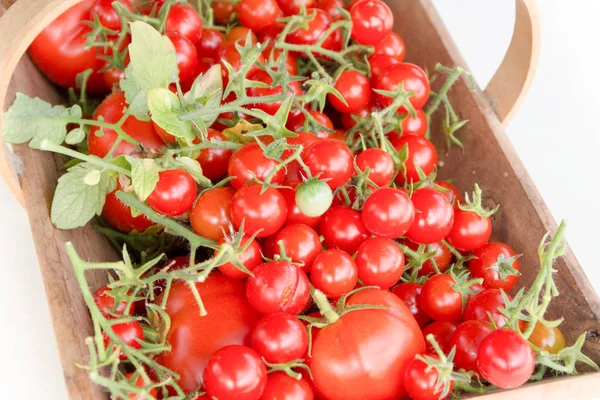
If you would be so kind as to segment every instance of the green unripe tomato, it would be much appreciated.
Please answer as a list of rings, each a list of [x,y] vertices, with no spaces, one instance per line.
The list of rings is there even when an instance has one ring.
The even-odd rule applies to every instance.
[[[313,179],[299,185],[296,190],[296,204],[301,212],[307,216],[312,217],[318,217],[324,214],[328,210],[332,203],[333,199],[333,194],[332,190],[326,182]]]

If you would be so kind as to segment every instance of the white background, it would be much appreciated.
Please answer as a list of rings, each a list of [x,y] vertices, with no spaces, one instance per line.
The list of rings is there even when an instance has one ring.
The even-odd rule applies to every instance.
[[[599,121],[600,113],[600,83],[598,71],[600,64],[600,23],[600,2],[589,0],[538,0],[542,34],[541,57],[536,77],[526,100],[508,128],[508,134],[556,219],[566,218],[569,222],[568,237],[571,245],[596,289],[600,293],[600,176],[597,158],[600,145]],[[0,287],[0,303],[3,311],[0,324],[0,340],[3,360],[0,364],[1,397],[7,399],[37,399],[54,400],[67,399],[44,293],[26,214],[14,200],[4,185],[0,184],[0,244],[2,259],[3,281]],[[510,0],[483,1],[473,0],[433,0],[481,86],[485,86],[500,63],[511,38],[514,19],[514,3]]]

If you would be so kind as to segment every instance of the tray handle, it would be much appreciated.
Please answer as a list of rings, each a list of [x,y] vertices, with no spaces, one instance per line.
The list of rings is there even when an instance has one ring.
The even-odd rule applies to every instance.
[[[533,79],[538,62],[540,36],[538,16],[534,0],[516,0],[516,14],[514,32],[510,45],[502,62],[486,89],[485,93],[503,125],[506,126],[519,107]],[[18,0],[0,20],[0,110],[3,110],[8,85],[19,60],[35,37],[46,26],[59,15],[80,0]],[[0,135],[0,174],[19,203],[25,205],[18,177],[12,161],[12,154]],[[0,5],[0,16],[3,12],[2,4],[11,5],[13,0],[4,0]]]

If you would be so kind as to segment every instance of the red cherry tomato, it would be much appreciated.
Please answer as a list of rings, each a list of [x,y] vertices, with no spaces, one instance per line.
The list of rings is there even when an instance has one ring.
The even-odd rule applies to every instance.
[[[344,18],[344,17],[340,9],[345,10],[346,6],[343,0],[316,0],[316,7],[325,11],[330,17],[333,21],[337,21]]]
[[[218,350],[210,359],[204,372],[203,379],[204,386],[208,395],[214,398],[223,399],[250,400],[259,400],[265,388],[267,379],[267,370],[259,355],[253,349],[240,345],[231,345]]]
[[[365,171],[369,168],[369,179],[378,186],[381,187],[387,186],[392,180],[394,173],[394,164],[390,155],[383,150],[376,148],[370,148],[361,152],[356,158],[356,164],[361,171]]]
[[[391,65],[401,64],[403,60],[399,57],[395,57],[383,54],[375,54],[368,58],[370,67],[371,77],[370,82],[375,89],[375,85],[380,77],[384,75],[384,74]],[[375,95],[376,100],[378,95]]]
[[[231,20],[233,16],[237,11],[238,7],[238,3],[227,0],[216,0],[211,2],[211,6],[213,10],[213,14],[216,22],[221,25],[226,25]]]
[[[401,62],[404,58],[406,53],[406,48],[404,42],[401,37],[397,34],[393,32],[389,32],[383,39],[374,45],[374,51],[372,55],[385,55],[399,59]]]
[[[422,244],[433,244],[438,242],[445,238],[451,229],[453,224],[454,214],[453,207],[444,194],[432,188],[422,188],[414,191],[412,195],[411,200],[415,209],[415,217],[414,222],[411,227],[406,233],[406,237],[411,241]]]
[[[502,314],[499,310],[501,308],[505,308],[505,303],[500,289],[486,289],[468,298],[463,317],[465,321],[472,320],[478,320],[486,323],[490,323],[490,315],[498,329],[502,327],[507,323],[507,317]],[[512,296],[505,294],[509,300],[512,300]]]
[[[116,193],[121,189],[117,188],[116,190],[108,194],[102,211],[102,217],[105,222],[113,228],[124,233],[129,233],[136,231],[141,233],[144,232],[154,224],[144,214],[134,217],[132,215],[132,211],[130,207],[123,203],[116,197]]]
[[[298,380],[289,376],[284,372],[279,371],[268,374],[266,387],[260,400],[314,400],[313,388],[306,378]]]
[[[286,256],[290,258],[293,263],[298,263],[304,272],[309,273],[315,259],[321,252],[322,247],[319,236],[314,230],[308,226],[300,224],[296,224],[287,226],[277,233],[275,237],[275,255],[281,255],[280,246],[283,246]]]
[[[231,65],[234,71],[239,71],[241,67],[241,57],[235,42],[226,42],[222,48],[220,52],[219,61],[221,65],[222,69],[222,73],[224,81],[224,87],[226,87],[228,82],[228,70],[226,66],[225,62]],[[255,63],[264,64],[264,59],[262,55],[260,55]],[[249,71],[248,75],[253,72],[260,68],[255,65]]]
[[[441,349],[445,354],[449,353],[451,349],[450,340],[452,335],[458,327],[458,323],[452,322],[435,321],[427,325],[423,330],[423,336],[427,338],[427,335],[431,334],[439,345]],[[428,340],[426,343],[427,348],[426,352],[435,353],[435,351]]]
[[[114,317],[110,313],[119,314],[125,314],[130,315],[133,311],[133,306],[126,312],[128,302],[122,301],[115,309],[115,299],[111,293],[112,290],[107,286],[103,286],[96,291],[93,295],[94,301],[103,315],[108,319],[112,319]]]
[[[254,31],[258,32],[275,23],[278,17],[282,16],[282,12],[278,5],[276,0],[241,0],[238,7],[238,17],[241,23]]]
[[[339,76],[334,85],[334,87],[341,95],[345,103],[332,93],[328,94],[328,100],[335,109],[343,113],[352,113],[368,106],[371,99],[372,90],[368,78],[359,72],[352,70],[346,70]]]
[[[192,176],[186,171],[174,169],[174,170],[161,171],[159,174],[159,180],[155,188],[147,199],[149,206],[158,213],[173,217],[181,215],[191,210],[197,195],[197,186]]]
[[[142,327],[136,320],[131,322],[112,325],[112,328],[115,335],[127,346],[134,349],[140,349],[142,346],[140,342],[144,340],[144,332]],[[112,341],[108,334],[104,332],[103,335],[105,348],[109,349],[109,351],[112,351],[110,345]],[[126,354],[120,351],[119,359],[123,360],[127,360],[128,358]],[[116,343],[114,347],[118,347]]]
[[[303,323],[296,316],[281,312],[279,313],[265,315],[256,325],[251,334],[251,347],[262,357],[269,363],[276,364],[281,364],[290,362],[294,360],[303,358],[308,349],[308,335]]]
[[[132,116],[127,118],[125,122],[122,126],[123,131],[143,146],[152,149],[157,150],[164,146],[164,143],[156,133],[151,122],[140,121]],[[104,100],[96,110],[93,119],[98,121],[101,117],[105,123],[116,123],[121,119],[124,114],[124,110],[127,106],[124,93],[122,92],[115,92],[104,99]],[[88,145],[90,154],[100,157],[105,157],[113,147],[114,143],[119,139],[117,134],[114,130],[105,128],[92,127],[88,139]],[[112,155],[115,156],[132,154],[135,150],[135,145],[121,139]]]
[[[283,312],[294,315],[303,311],[307,306],[310,300],[309,283],[307,276],[301,269],[287,262],[280,261],[261,264],[253,272],[255,276],[247,278],[246,291],[249,303],[258,311],[263,314],[271,314],[279,312]]]
[[[261,194],[262,186],[257,184],[248,184],[236,192],[232,200],[231,209],[232,221],[235,229],[239,229],[244,221],[244,232],[250,235],[257,233],[257,237],[261,238],[269,236],[279,231],[285,222],[287,214],[287,206],[285,200],[278,190],[270,187]]]
[[[95,0],[90,11],[90,21],[97,17],[100,23],[107,28],[114,31],[120,32],[122,28],[122,22],[120,17],[112,5],[115,0]],[[130,11],[133,11],[133,6],[129,0],[120,1],[120,4]]]
[[[415,358],[407,366],[404,375],[404,380],[407,394],[414,400],[442,400],[447,398],[452,391],[453,385],[452,380],[449,384],[448,395],[442,396],[444,390],[444,386],[438,386],[439,374],[437,368],[430,368],[426,363],[419,359]],[[431,357],[439,359],[438,355],[432,355]]]
[[[331,17],[323,10],[316,8],[306,9],[309,16],[315,15],[308,23],[308,28],[300,27],[289,34],[285,40],[292,44],[305,45],[314,45],[318,40],[322,38],[332,22]]]
[[[325,251],[318,255],[313,264],[310,276],[311,282],[315,288],[323,292],[329,298],[336,299],[349,292],[356,286],[358,276],[356,263],[348,253],[337,249],[333,249]]]
[[[327,139],[332,131],[334,130],[334,126],[332,122],[329,117],[325,114],[315,110],[309,110],[308,112],[316,121],[320,125],[324,127],[324,129],[319,129],[317,132],[317,137],[323,139]],[[290,115],[290,118],[288,119],[287,128],[294,132],[300,132],[305,131],[304,126],[306,120],[306,116],[302,113],[300,113],[296,116]]]
[[[245,268],[251,272],[259,265],[262,263],[262,250],[260,244],[254,239],[248,243],[249,237],[244,237],[240,244],[242,246],[247,246],[245,250],[238,255],[238,259]],[[248,275],[237,267],[232,262],[228,262],[217,267],[226,276],[236,279],[244,279],[248,277]],[[227,242],[224,238],[218,243],[221,245]],[[215,251],[215,258],[218,254],[218,251]]]
[[[360,44],[367,45],[375,45],[382,41],[392,30],[394,22],[394,18],[391,10],[382,0],[362,0],[355,3],[350,9],[350,14],[352,22],[352,30],[351,37]]]
[[[445,181],[441,180],[443,181],[435,181],[436,185],[440,186],[445,189],[447,190],[441,192],[447,197],[450,202],[454,205],[458,202],[456,201],[462,201],[462,197],[459,191],[458,190],[452,183]]]
[[[224,45],[225,41],[224,35],[220,31],[210,28],[206,28],[208,29],[203,29],[202,34],[200,40],[196,44],[197,53],[200,58],[204,58],[217,59],[219,56],[221,50]]]
[[[356,126],[357,122],[355,118],[360,122],[363,120],[368,118],[375,108],[372,104],[371,104],[366,107],[356,111],[350,114],[342,114],[341,119],[342,126],[346,129],[349,130]]]
[[[447,241],[458,250],[467,252],[475,250],[481,247],[489,241],[492,230],[491,219],[482,217],[472,211],[466,211],[455,206],[454,221],[453,226],[447,237]]]
[[[190,5],[179,3],[174,3],[170,8],[165,23],[165,32],[167,35],[171,33],[177,33],[183,35],[195,45],[196,45],[201,41],[203,30],[203,23],[201,18],[197,11]]]
[[[435,252],[433,259],[439,272],[442,273],[448,269],[452,260],[452,254],[447,246],[441,242],[430,244],[425,246],[425,253]],[[427,276],[438,273],[437,272],[431,260],[426,260],[417,274],[420,276]],[[403,243],[412,250],[417,251],[420,245],[409,240],[404,240]]]
[[[272,172],[279,163],[276,159],[266,158],[265,154],[259,144],[252,142],[244,145],[233,153],[229,161],[228,172],[228,177],[234,177],[230,183],[234,188],[239,189],[251,180],[256,179],[263,182]],[[285,170],[282,168],[274,174],[271,183],[275,184],[283,182]]]
[[[308,9],[313,7],[315,0],[276,0],[279,6],[285,16],[289,16],[299,14],[302,8]]]
[[[411,135],[416,136],[425,137],[428,127],[428,123],[426,113],[421,109],[416,110],[416,118],[413,118],[410,114],[406,114],[401,124],[402,135]]]
[[[249,28],[242,26],[236,26],[231,28],[227,34],[225,39],[226,43],[237,43],[243,46],[247,43],[248,38],[248,34],[250,34],[250,40],[253,46],[257,43],[257,37],[253,30]]]
[[[504,389],[510,389],[518,387],[527,382],[533,373],[535,366],[535,354],[525,339],[520,335],[514,331],[507,329],[499,329],[489,334],[482,342],[479,348],[477,358],[477,362],[481,376],[489,382],[498,387]]]
[[[520,271],[520,265],[518,259],[509,260],[516,255],[514,250],[504,243],[496,242],[491,242],[478,249],[473,254],[474,258],[469,261],[469,269],[473,278],[483,278],[483,287],[501,289],[508,293],[512,289],[519,279],[519,275],[510,274],[506,276],[506,268],[513,268],[517,271]]]
[[[250,97],[279,96],[283,94],[281,85],[268,88],[257,87],[247,88],[247,95]],[[249,105],[248,108],[257,108],[263,110],[268,114],[273,115],[278,111],[284,100],[271,102],[259,103]],[[249,75],[249,80],[258,81],[266,84],[271,85],[273,81],[270,75],[266,71],[258,70]],[[302,91],[299,81],[290,81],[286,89],[286,96],[302,96]]]
[[[369,232],[366,228],[361,217],[361,213],[345,206],[336,206],[328,210],[323,216],[319,225],[321,234],[324,238],[324,246],[329,249],[334,248],[338,248],[350,254],[354,254],[358,248],[369,236]]]
[[[181,34],[177,33],[168,33],[167,36],[173,44],[175,49],[180,82],[185,83],[191,82],[195,78],[198,65],[198,54],[193,42]]]
[[[400,279],[402,275],[404,267],[404,255],[396,243],[390,239],[378,238],[371,238],[364,241],[358,249],[356,257],[356,263],[358,270],[358,277],[365,286],[377,286],[382,289],[387,289],[395,285]]]
[[[298,58],[295,54],[288,52],[286,58],[285,69],[289,75],[298,75]],[[283,50],[273,47],[268,45],[262,53],[263,57],[268,61],[278,62],[283,55]],[[301,84],[297,81],[293,81],[298,83],[299,86]],[[290,87],[294,85],[290,83]],[[301,96],[301,90],[299,94]],[[276,67],[273,69],[277,69]]]
[[[232,155],[232,150],[213,148],[202,149],[197,160],[200,164],[204,176],[212,181],[216,181],[223,177],[227,173],[228,169],[229,161]],[[207,135],[208,140],[220,142],[227,140],[223,133],[209,127]]]
[[[337,188],[348,181],[352,176],[354,169],[353,155],[346,144],[333,139],[314,142],[303,154],[302,159],[309,169],[313,177],[319,174],[319,179],[324,180],[328,179],[327,184],[333,189]]]
[[[477,353],[481,343],[493,330],[490,324],[475,320],[472,320],[461,323],[457,328],[450,339],[450,347],[456,347],[454,362],[457,369],[460,368],[465,370],[478,372],[477,367]]]
[[[229,233],[229,227],[232,223],[231,210],[231,203],[234,196],[235,192],[232,188],[216,188],[207,190],[201,193],[196,202],[190,214],[190,222],[195,233],[201,236],[212,240],[219,241],[223,239],[225,233]]]
[[[433,319],[437,321],[456,321],[460,319],[463,313],[462,306],[462,298],[461,293],[454,290],[455,281],[449,274],[439,274],[431,277],[426,281],[421,292],[420,301],[421,308]]]
[[[407,194],[403,191],[393,188],[384,188],[375,192],[368,198],[364,204],[362,214],[362,221],[369,232],[377,236],[387,238],[397,238],[403,236],[410,228],[415,218],[415,211],[411,201]]]
[[[419,304],[420,294],[422,289],[422,285],[415,283],[401,283],[391,289],[391,292],[401,299],[407,307],[421,328],[424,328],[430,320],[429,316],[423,311]]]
[[[409,183],[416,183],[421,181],[419,176],[417,166],[421,169],[425,176],[429,175],[434,171],[438,164],[438,154],[434,145],[428,140],[422,137],[409,135],[398,138],[392,142],[393,147],[400,151],[406,145],[408,150],[408,157],[404,164],[405,168],[405,174],[399,172],[396,178],[396,182],[400,184]]]
[[[374,89],[390,91],[395,91],[401,83],[406,91],[416,93],[409,100],[412,106],[416,109],[421,109],[426,103],[429,97],[430,89],[429,79],[423,70],[419,67],[413,64],[407,63],[402,63],[389,66],[381,75],[377,76],[374,85]],[[392,98],[380,94],[376,94],[377,100],[385,106],[389,106],[393,102]],[[408,112],[404,106],[400,106],[397,112],[404,113]],[[370,0],[374,2],[379,0]]]
[[[303,224],[308,226],[314,229],[318,227],[321,217],[311,217],[307,216],[301,212],[296,203],[296,192],[295,188],[301,183],[299,182],[293,182],[289,184],[290,188],[284,188],[280,189],[280,193],[282,194],[286,201],[288,213],[285,225],[288,226],[296,224]]]

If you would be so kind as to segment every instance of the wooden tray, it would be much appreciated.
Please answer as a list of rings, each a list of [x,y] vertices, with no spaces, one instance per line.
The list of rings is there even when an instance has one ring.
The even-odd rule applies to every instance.
[[[523,255],[521,262],[523,269],[522,285],[530,285],[538,269],[537,250],[539,241],[546,232],[555,230],[557,226],[505,134],[503,127],[516,110],[533,77],[539,49],[539,29],[533,0],[516,0],[516,21],[513,39],[503,62],[486,90],[471,91],[466,80],[459,81],[451,92],[451,100],[462,117],[470,120],[462,135],[468,156],[456,149],[439,155],[443,164],[440,175],[454,177],[462,190],[471,190],[475,181],[480,184],[491,205],[492,199],[503,206],[494,221],[494,239],[507,242]],[[14,146],[12,155],[0,142],[0,172],[15,195],[28,211],[69,395],[74,399],[106,399],[106,395],[87,378],[87,373],[74,365],[87,357],[84,340],[91,332],[91,322],[64,250],[64,242],[72,241],[83,258],[96,261],[118,258],[107,241],[88,227],[71,231],[61,231],[54,228],[49,219],[50,204],[61,167],[51,154],[32,150],[25,145]],[[28,46],[43,28],[78,0],[1,0],[0,13],[13,4],[0,19],[0,109],[5,110],[11,105],[16,91],[57,103],[62,100],[58,92],[33,65],[25,53]],[[562,296],[551,304],[550,317],[566,316],[566,321],[560,326],[570,344],[582,333],[587,330],[589,338],[583,350],[596,362],[600,363],[600,301],[571,251],[555,264],[558,271],[557,284]],[[408,60],[432,70],[437,62],[447,65],[467,66],[429,0],[387,0],[395,14],[397,31],[408,44]],[[590,399],[600,394],[600,374],[593,373],[577,377],[562,378],[529,385],[507,394],[503,392],[488,395],[489,398],[534,399]],[[90,277],[98,287],[104,283],[103,276]],[[441,150],[444,145],[441,139],[436,143]]]

